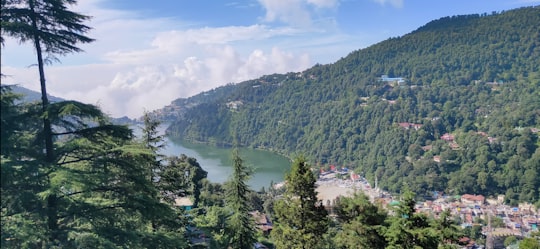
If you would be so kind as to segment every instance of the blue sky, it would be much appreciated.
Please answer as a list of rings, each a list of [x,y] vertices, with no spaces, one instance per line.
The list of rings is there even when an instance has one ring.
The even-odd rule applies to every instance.
[[[451,15],[488,13],[540,4],[540,0],[234,0],[230,1],[210,0],[113,0],[79,0],[78,4],[71,9],[94,17],[86,24],[94,28],[88,35],[97,40],[93,43],[81,45],[85,52],[61,57],[61,62],[47,67],[47,82],[49,92],[56,96],[96,104],[114,117],[126,115],[133,118],[138,117],[146,110],[150,111],[165,106],[178,97],[187,97],[231,82],[235,83],[259,77],[266,74],[302,71],[318,63],[325,64],[333,62],[355,50],[363,48],[392,37],[401,36],[410,32],[432,20]],[[8,40],[2,50],[2,73],[9,75],[2,83],[15,83],[34,90],[39,90],[37,68],[27,66],[35,63],[35,54],[28,44],[19,45],[16,41]]]

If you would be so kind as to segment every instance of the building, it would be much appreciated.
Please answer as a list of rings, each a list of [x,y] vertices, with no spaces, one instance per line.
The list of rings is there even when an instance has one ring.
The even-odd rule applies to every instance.
[[[406,83],[406,82],[405,78],[399,77],[388,77],[388,75],[382,75],[380,79],[380,81],[390,83],[392,85],[405,85]]]
[[[254,219],[257,227],[262,231],[264,235],[269,235],[271,231],[273,228],[273,226],[270,220],[267,215],[258,211],[253,211],[255,212],[250,212],[250,213]]]
[[[454,141],[455,138],[454,135],[447,133],[446,133],[442,135],[441,138],[442,139],[446,141],[450,142]]]
[[[476,195],[464,194],[466,195],[462,195],[460,200],[461,200],[462,203],[468,205],[483,205],[485,201],[485,197],[482,195]]]
[[[181,207],[185,210],[187,211],[192,209],[193,207],[193,201],[188,197],[180,197],[175,199],[175,206]]]

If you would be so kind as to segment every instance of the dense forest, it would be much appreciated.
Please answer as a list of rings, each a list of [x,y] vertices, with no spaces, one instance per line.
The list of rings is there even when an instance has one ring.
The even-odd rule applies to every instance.
[[[446,17],[431,22],[406,35],[389,39],[364,49],[357,50],[330,65],[317,65],[303,72],[271,75],[205,92],[206,99],[185,109],[168,130],[169,134],[187,139],[221,145],[231,144],[236,141],[245,146],[270,150],[286,155],[304,153],[310,162],[323,167],[333,164],[350,167],[371,181],[379,180],[379,186],[396,194],[406,185],[422,197],[432,191],[443,191],[449,194],[461,194],[465,193],[489,195],[505,194],[508,202],[515,204],[519,201],[536,202],[540,200],[540,143],[538,138],[540,123],[540,6],[495,13]]]

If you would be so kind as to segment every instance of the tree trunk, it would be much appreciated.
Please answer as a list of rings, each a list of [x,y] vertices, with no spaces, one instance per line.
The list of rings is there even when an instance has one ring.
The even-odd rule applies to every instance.
[[[54,163],[54,154],[52,136],[52,130],[50,120],[48,116],[47,111],[49,103],[46,88],[45,76],[44,71],[44,63],[42,57],[42,53],[40,44],[39,37],[35,36],[35,44],[38,61],[39,75],[40,79],[42,106],[42,111],[44,115],[43,120],[43,129],[44,134],[46,155],[46,159],[48,163]]]
[[[38,28],[36,15],[34,1],[30,0],[29,4],[32,14],[32,26],[35,31],[34,36],[34,44],[37,56],[39,73],[41,92],[43,123],[43,134],[45,142],[46,162],[48,167],[54,164],[54,153],[52,137],[52,129],[49,117],[47,111],[49,103],[46,88],[46,83],[44,69],[44,63],[42,55],[42,51],[40,42],[40,38],[37,32]],[[57,196],[53,193],[47,197],[47,208],[48,228],[50,235],[48,240],[54,244],[58,237],[58,233],[57,204],[56,206]]]

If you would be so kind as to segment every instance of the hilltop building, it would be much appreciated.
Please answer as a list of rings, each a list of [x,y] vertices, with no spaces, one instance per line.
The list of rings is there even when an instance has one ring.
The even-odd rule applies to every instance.
[[[380,81],[388,83],[393,86],[397,85],[399,86],[407,84],[405,78],[399,77],[388,77],[388,75],[382,75],[380,79]]]

